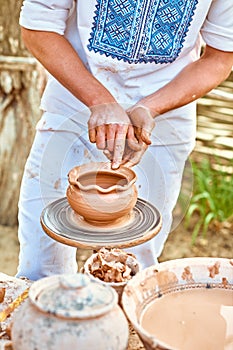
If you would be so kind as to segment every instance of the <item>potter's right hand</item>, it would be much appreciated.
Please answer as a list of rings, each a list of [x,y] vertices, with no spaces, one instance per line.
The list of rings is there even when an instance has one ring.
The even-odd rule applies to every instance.
[[[131,145],[132,148],[136,149],[140,149],[140,146],[135,136],[134,137],[133,127],[129,118],[129,117],[125,111],[119,104],[115,103],[109,103],[94,106],[90,108],[91,112],[91,115],[88,122],[88,126],[89,136],[90,142],[95,143],[97,148],[103,150],[109,151],[112,155],[112,168],[117,169],[121,164],[124,153],[126,141],[127,139],[127,144]]]

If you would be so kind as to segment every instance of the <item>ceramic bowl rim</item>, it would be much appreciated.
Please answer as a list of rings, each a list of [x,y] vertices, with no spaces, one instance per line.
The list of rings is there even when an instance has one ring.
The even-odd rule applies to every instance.
[[[137,273],[127,284],[124,289],[122,294],[121,301],[122,307],[129,321],[133,326],[140,337],[148,342],[149,346],[156,348],[156,346],[164,347],[164,350],[179,350],[175,348],[170,348],[172,346],[160,340],[153,335],[152,335],[140,326],[139,322],[134,319],[131,314],[130,309],[128,304],[127,306],[127,294],[130,290],[131,287],[135,289],[138,284],[142,283],[146,276],[150,276],[155,271],[168,271],[169,267],[179,267],[192,266],[192,262],[198,266],[203,266],[204,263],[207,267],[219,262],[224,264],[224,266],[231,265],[233,270],[233,259],[226,258],[208,257],[190,257],[188,258],[182,258],[174,259],[155,264],[148,267]],[[231,285],[233,284],[233,278]]]
[[[68,180],[69,184],[79,187],[83,191],[97,190],[102,193],[108,193],[114,191],[114,190],[119,191],[125,191],[129,189],[137,180],[137,176],[133,169],[126,167],[122,166],[115,170],[111,170],[111,163],[99,162],[93,162],[85,164],[74,167],[69,171],[68,176]],[[100,187],[99,185],[93,184],[87,185],[83,185],[78,181],[78,177],[80,176],[86,175],[90,173],[96,173],[101,172],[108,174],[117,175],[117,174],[123,176],[127,180],[127,184],[123,185],[116,184],[111,186],[107,188]]]

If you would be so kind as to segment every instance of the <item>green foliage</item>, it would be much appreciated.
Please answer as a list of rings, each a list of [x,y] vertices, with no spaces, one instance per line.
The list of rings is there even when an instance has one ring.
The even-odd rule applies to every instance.
[[[190,226],[190,221],[194,215],[198,214],[198,220],[195,224],[192,234],[192,243],[194,244],[199,233],[205,236],[209,227],[213,222],[220,223],[227,221],[232,221],[233,217],[233,175],[223,171],[214,169],[209,160],[205,159],[200,163],[202,164],[192,162],[194,177],[194,187],[193,196],[191,200],[189,208],[186,214],[185,221],[187,227]],[[221,170],[221,163],[218,158],[217,164]]]

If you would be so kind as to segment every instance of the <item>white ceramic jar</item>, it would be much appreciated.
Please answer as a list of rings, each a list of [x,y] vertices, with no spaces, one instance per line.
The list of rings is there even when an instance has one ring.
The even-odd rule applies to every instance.
[[[127,349],[129,334],[127,319],[118,304],[118,295],[112,288],[91,280],[87,275],[78,273],[74,275],[58,275],[47,277],[35,282],[31,287],[29,291],[29,299],[22,304],[13,317],[12,334],[13,346],[14,350],[68,350],[66,349],[79,350],[97,349],[100,350],[123,350]]]

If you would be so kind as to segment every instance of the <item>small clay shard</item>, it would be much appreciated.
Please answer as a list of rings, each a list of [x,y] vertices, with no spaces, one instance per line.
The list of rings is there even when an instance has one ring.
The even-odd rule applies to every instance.
[[[1,287],[0,290],[0,302],[1,304],[4,300],[6,289],[6,288]]]
[[[209,277],[214,278],[215,276],[215,275],[219,274],[220,262],[217,261],[213,266],[208,267],[209,273]]]
[[[184,270],[182,274],[182,279],[188,281],[192,282],[193,280],[193,278],[191,270],[189,266],[188,266],[184,268]]]

